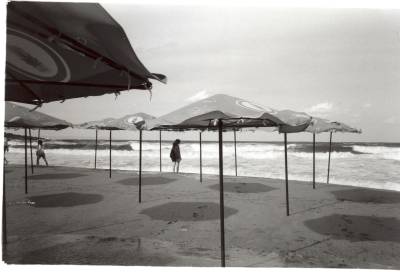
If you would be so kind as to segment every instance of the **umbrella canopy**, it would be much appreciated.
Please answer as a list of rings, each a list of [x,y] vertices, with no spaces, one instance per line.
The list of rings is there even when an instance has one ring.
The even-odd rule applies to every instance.
[[[58,130],[66,128],[72,126],[72,124],[68,122],[48,115],[37,111],[31,111],[27,108],[9,102],[5,102],[5,127],[22,128],[30,128],[45,129]]]
[[[269,127],[278,126],[280,132],[288,132],[285,130],[292,130],[297,132],[302,131],[309,125],[311,118],[307,115],[292,115],[288,112],[280,112],[270,108],[266,108],[242,99],[222,94],[218,94],[186,106],[153,120],[148,120],[147,129],[174,130],[201,129],[217,129],[215,120],[222,119],[225,129],[233,129],[251,127]]]
[[[319,118],[317,117],[313,117],[311,122],[309,126],[307,127],[306,131],[312,133],[317,133],[315,134],[326,132],[338,132],[357,133],[361,133],[361,130],[351,127],[343,123],[339,122],[333,122],[326,119]]]
[[[95,96],[132,89],[141,89],[150,90],[152,85],[149,79],[153,79],[166,82],[166,76],[150,73],[138,59],[122,27],[97,3],[24,2],[12,1],[7,6],[6,82],[5,94],[6,100],[39,105],[48,102],[80,97]]]
[[[81,124],[76,127],[88,129],[113,130],[138,130],[145,126],[147,121],[155,119],[155,117],[151,115],[144,113],[137,113],[135,114],[130,114],[123,117],[117,119],[115,118],[108,118],[96,121],[92,121]]]

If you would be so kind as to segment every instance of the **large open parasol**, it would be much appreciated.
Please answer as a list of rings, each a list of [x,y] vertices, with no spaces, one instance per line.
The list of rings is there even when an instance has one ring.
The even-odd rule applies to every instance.
[[[328,162],[327,183],[329,183],[330,167],[331,154],[332,146],[332,136],[333,132],[354,133],[361,133],[361,130],[352,127],[343,123],[334,121],[330,121],[326,119],[315,117],[313,117],[311,122],[309,126],[307,127],[306,131],[313,134],[313,187],[315,190],[315,161],[316,139],[316,134],[327,132],[331,133],[330,134],[329,151]]]
[[[30,109],[9,102],[5,102],[5,121],[4,126],[10,128],[24,128],[25,150],[25,193],[28,194],[27,161],[27,131],[29,131],[29,135],[31,155],[31,161],[32,173],[33,171],[32,144],[31,141],[31,129],[36,129],[55,130],[59,130],[67,128],[72,126],[72,124],[68,122],[51,116],[37,111],[30,111]]]
[[[60,101],[72,98],[95,96],[132,89],[151,90],[152,84],[148,79],[153,79],[166,82],[166,76],[159,74],[150,73],[137,57],[123,29],[107,12],[100,4],[92,3],[22,2],[12,0],[7,6],[6,78],[5,97],[6,101],[12,101],[40,105],[47,102]]]
[[[111,144],[112,140],[112,130],[122,130],[139,131],[140,134],[139,139],[140,146],[139,151],[139,183],[141,180],[141,172],[142,150],[142,133],[143,128],[148,120],[156,119],[151,115],[144,113],[138,112],[140,113],[130,114],[126,115],[120,118],[106,118],[101,120],[91,121],[80,124],[76,126],[77,128],[90,129],[96,129],[95,152],[95,163],[94,168],[97,169],[97,150],[98,134],[98,130],[109,130],[109,176],[111,179],[112,163],[112,154],[111,156],[112,148]],[[161,133],[160,135],[160,170],[161,168]]]
[[[223,133],[224,131],[255,127],[277,127],[279,131],[285,135],[285,154],[287,153],[286,142],[286,133],[304,131],[310,123],[311,119],[309,115],[292,114],[288,111],[279,113],[279,111],[272,109],[263,107],[246,100],[222,94],[218,94],[183,107],[170,113],[153,120],[149,120],[146,128],[153,130],[170,130],[174,131],[193,130],[209,130],[218,131],[219,147],[219,180],[220,202],[220,218],[221,240],[221,266],[225,266],[225,236],[224,217],[223,160]],[[288,183],[287,170],[286,171],[286,184]],[[140,198],[141,191],[139,189],[139,200]]]

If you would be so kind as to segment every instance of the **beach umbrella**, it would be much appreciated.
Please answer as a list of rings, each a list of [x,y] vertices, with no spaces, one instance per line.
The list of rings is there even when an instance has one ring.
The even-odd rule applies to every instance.
[[[150,79],[166,82],[166,76],[159,74],[150,73],[137,57],[123,29],[100,4],[94,3],[26,2],[12,1],[7,4],[6,78],[5,95],[5,100],[39,105],[43,103],[81,97],[95,96],[132,89],[151,90],[152,86]]]
[[[29,133],[31,152],[31,166],[33,163],[32,155],[31,134],[31,129],[37,129],[58,130],[73,126],[68,122],[51,116],[37,111],[30,111],[30,109],[9,102],[5,102],[5,121],[4,125],[8,128],[24,128],[25,150],[25,193],[28,194],[27,177],[27,132],[29,129]]]
[[[141,173],[142,139],[142,131],[144,126],[147,121],[151,119],[155,119],[155,117],[145,113],[138,113],[126,115],[120,118],[107,118],[100,120],[87,122],[80,124],[76,126],[77,128],[90,129],[96,129],[95,155],[95,168],[96,170],[97,152],[97,142],[98,130],[109,130],[109,176],[111,179],[112,159],[111,153],[112,151],[111,143],[112,141],[112,130],[122,130],[139,131],[140,134],[139,139],[140,143],[139,154],[140,167],[139,168],[139,181],[141,181]],[[161,143],[160,146],[161,149]],[[160,153],[161,156],[161,150]]]
[[[315,145],[316,134],[327,132],[330,133],[329,152],[328,160],[328,164],[327,183],[329,183],[330,167],[330,163],[332,144],[332,136],[333,132],[354,133],[361,133],[361,130],[351,127],[350,126],[340,122],[333,122],[323,118],[313,117],[311,122],[309,126],[307,127],[306,132],[309,132],[313,134],[313,187],[315,190],[315,155],[316,143]]]
[[[219,172],[220,212],[221,266],[225,266],[225,239],[224,216],[223,162],[223,131],[241,129],[239,128],[260,127],[277,127],[280,132],[284,133],[286,139],[286,132],[298,132],[303,131],[308,126],[311,119],[307,117],[294,116],[284,115],[282,112],[281,115],[286,117],[292,123],[286,123],[277,117],[278,111],[262,107],[251,102],[238,98],[222,94],[218,94],[196,102],[153,120],[149,120],[147,124],[147,129],[158,130],[171,130],[175,131],[190,130],[196,129],[202,131],[207,130],[218,131],[219,157]]]
[[[40,106],[44,103],[82,97],[97,96],[109,93],[118,94],[122,90],[137,89],[151,90],[153,84],[148,80],[153,79],[166,83],[167,78],[163,75],[149,72],[137,57],[123,29],[99,4],[90,3],[23,2],[13,1],[7,4],[6,75],[5,100],[33,104]],[[3,242],[7,243],[6,227],[5,190],[3,190]],[[5,178],[2,185],[5,189]]]
[[[287,125],[283,127],[284,133],[284,145],[285,167],[285,189],[286,197],[286,215],[289,216],[289,194],[288,173],[288,163],[287,140],[287,133],[295,133],[304,131],[305,130],[299,131],[296,127],[292,127],[289,125]],[[297,120],[309,120],[308,124],[307,125],[307,126],[303,128],[306,129],[309,125],[312,119],[312,117],[304,112],[300,112],[289,110],[285,110],[277,111],[276,116],[285,122],[289,124],[291,124]]]

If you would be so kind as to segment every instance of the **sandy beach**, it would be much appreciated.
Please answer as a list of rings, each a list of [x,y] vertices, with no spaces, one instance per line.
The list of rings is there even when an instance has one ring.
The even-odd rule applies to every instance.
[[[144,173],[142,192],[142,203],[138,204],[138,177],[135,171],[113,171],[111,180],[107,171],[64,167],[45,167],[35,168],[35,174],[29,176],[29,194],[24,193],[24,166],[5,166],[8,243],[3,254],[7,264],[79,264],[177,266],[220,266],[219,198],[218,176],[205,175],[201,184],[198,175],[149,172]],[[225,204],[226,260],[228,266],[281,267],[330,267],[400,269],[400,192],[317,183],[317,188],[313,190],[311,184],[290,180],[290,216],[286,216],[284,180],[225,176]]]

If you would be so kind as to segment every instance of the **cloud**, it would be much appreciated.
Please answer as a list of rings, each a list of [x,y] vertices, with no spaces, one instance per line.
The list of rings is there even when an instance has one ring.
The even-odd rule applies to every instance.
[[[186,101],[191,102],[195,102],[206,98],[210,96],[210,95],[207,90],[203,90],[190,97],[186,99]]]
[[[361,107],[365,108],[369,108],[373,105],[370,103],[366,103]]]
[[[333,103],[328,102],[324,102],[312,106],[304,110],[306,112],[312,115],[317,115],[323,117],[327,115],[328,113],[332,112],[334,107]]]
[[[393,117],[390,117],[384,120],[383,122],[387,124],[394,124],[398,123],[398,121],[396,117],[395,116],[391,116]]]

